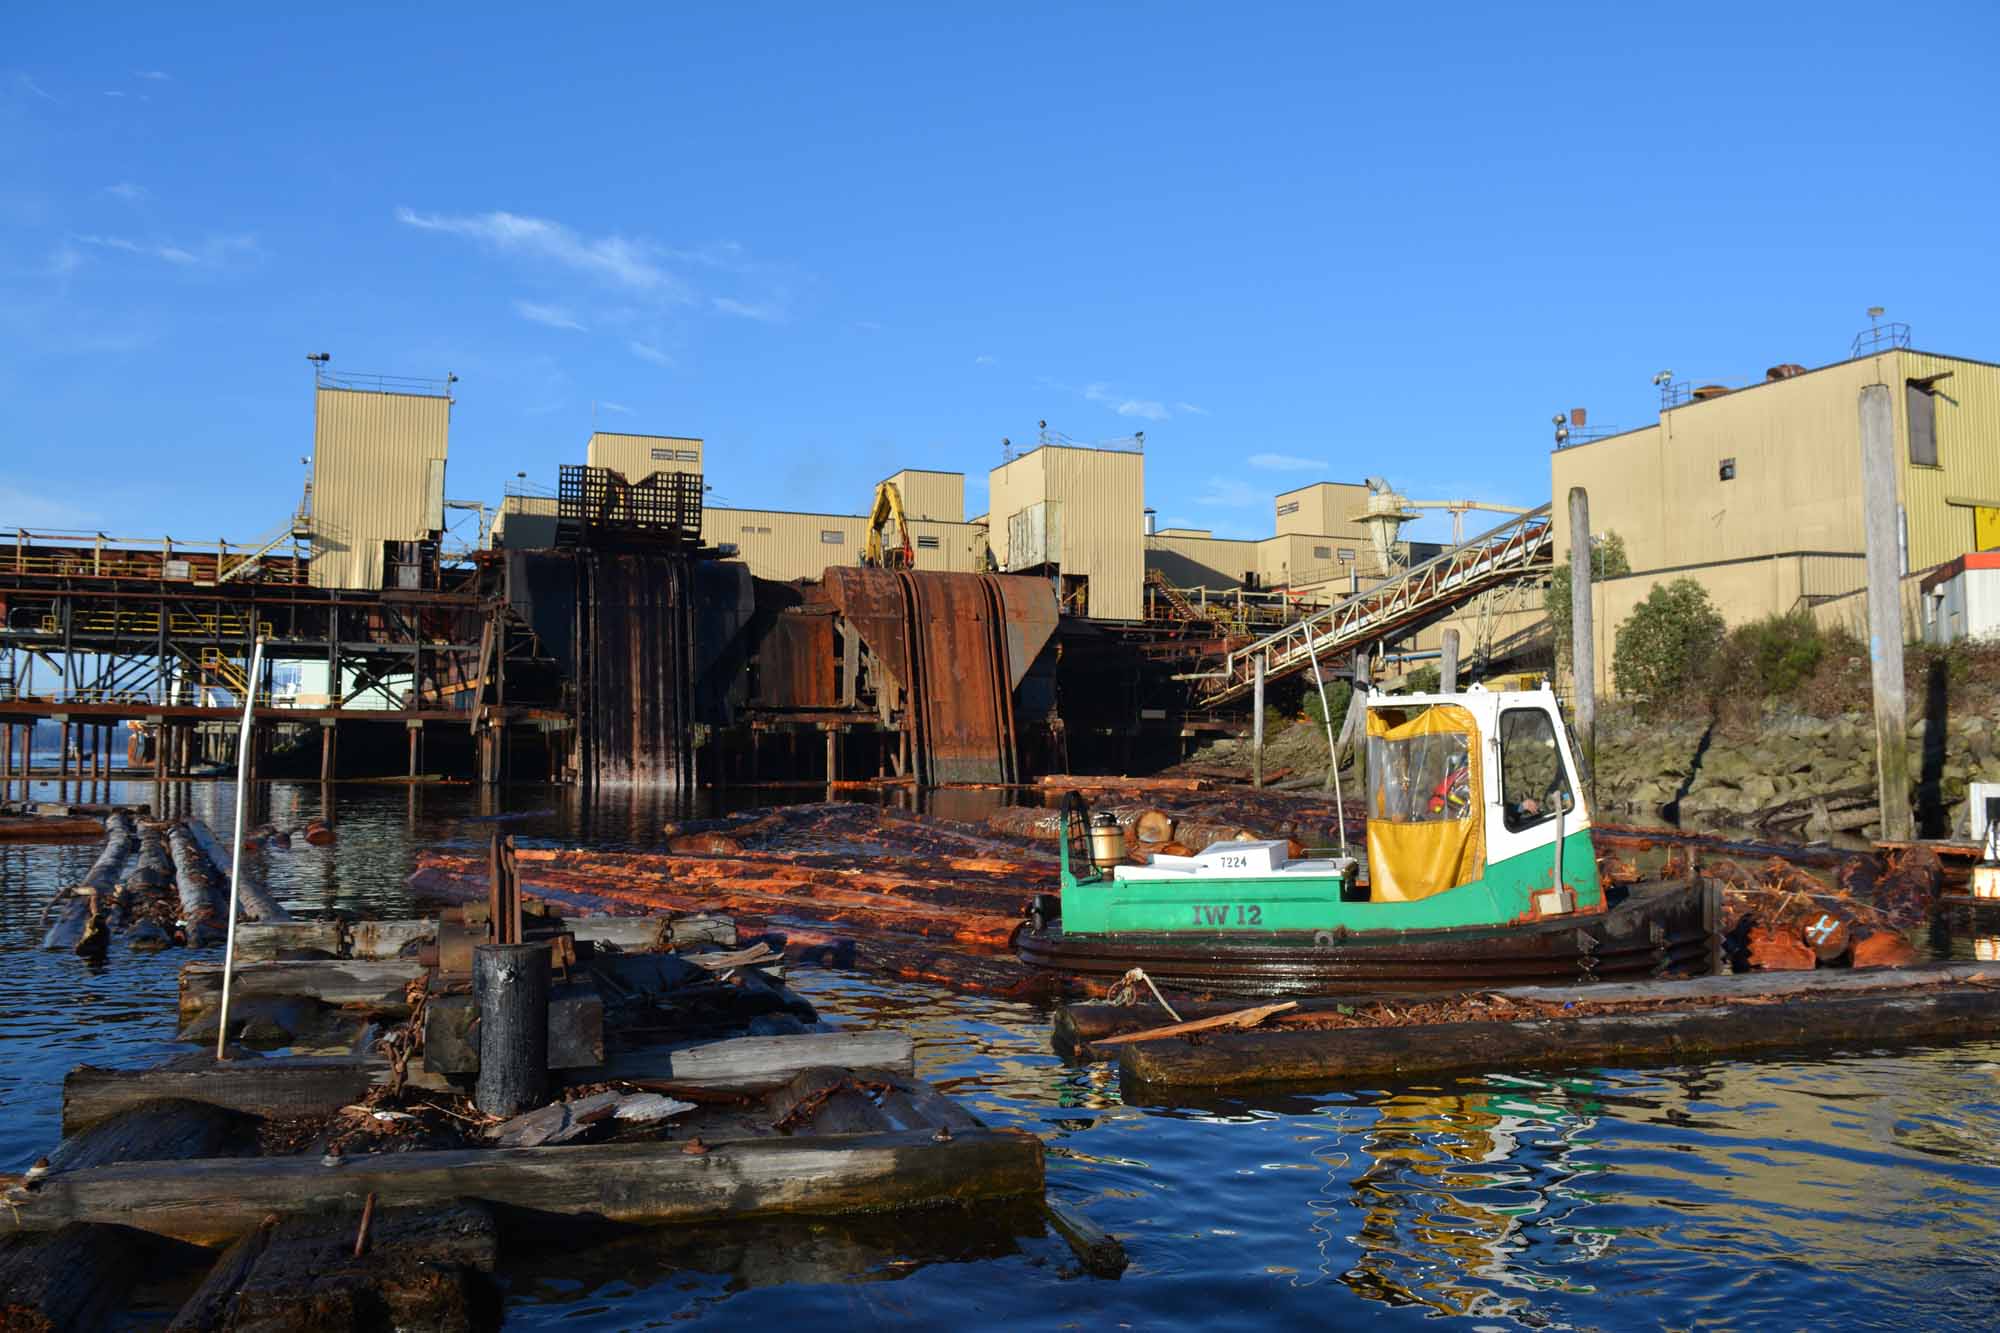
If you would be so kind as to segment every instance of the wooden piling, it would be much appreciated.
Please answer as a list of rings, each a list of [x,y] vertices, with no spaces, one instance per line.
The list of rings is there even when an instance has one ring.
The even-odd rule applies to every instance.
[[[1265,737],[1265,694],[1266,658],[1262,653],[1254,659],[1253,708],[1253,786],[1261,788],[1263,784],[1263,768]]]
[[[1860,395],[1861,461],[1867,581],[1866,597],[1875,722],[1881,838],[1892,842],[1913,837],[1908,756],[1904,740],[1905,714],[1903,632],[1901,611],[1897,476],[1891,394],[1887,384],[1864,385]]]
[[[1440,691],[1449,694],[1458,692],[1458,681],[1460,646],[1460,632],[1453,628],[1447,628],[1442,633],[1440,672]]]
[[[547,943],[481,945],[474,949],[474,988],[479,1026],[480,1070],[476,1087],[475,1103],[486,1114],[510,1117],[540,1104],[546,1092],[549,1060],[548,1015],[550,988],[550,955]]]
[[[1569,494],[1572,644],[1573,709],[1587,798],[1595,804],[1596,691],[1592,546],[1587,491],[1582,487],[1572,487]]]

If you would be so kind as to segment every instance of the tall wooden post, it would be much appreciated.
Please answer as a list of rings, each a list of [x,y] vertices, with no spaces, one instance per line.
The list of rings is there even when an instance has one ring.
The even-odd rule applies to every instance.
[[[1587,492],[1583,487],[1572,487],[1569,493],[1572,647],[1574,712],[1585,790],[1593,806],[1595,799],[1596,683],[1591,533]]]
[[[1260,653],[1254,660],[1253,693],[1253,786],[1261,788],[1263,781],[1263,768],[1265,737],[1265,698],[1266,656]]]
[[[1897,475],[1890,387],[1882,383],[1863,387],[1859,402],[1869,638],[1875,721],[1881,839],[1900,842],[1912,838],[1909,761],[1905,743],[1904,643],[1901,610]]]
[[[474,999],[478,1022],[480,1066],[475,1087],[475,1104],[488,1115],[510,1117],[539,1105],[545,1096],[548,1074],[548,1032],[552,958],[546,942],[506,944],[484,944],[474,947]]]
[[[4,803],[11,798],[12,784],[14,737],[15,729],[12,723],[0,724],[0,803]]]
[[[332,743],[333,719],[320,719],[320,781],[324,783],[331,780],[332,772]]]
[[[1454,628],[1447,628],[1442,633],[1440,672],[1440,690],[1444,693],[1451,694],[1458,692],[1458,682],[1460,643],[1460,631]]]

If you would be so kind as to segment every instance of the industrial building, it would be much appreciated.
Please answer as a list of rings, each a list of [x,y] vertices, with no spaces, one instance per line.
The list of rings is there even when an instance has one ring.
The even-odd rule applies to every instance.
[[[1685,577],[1701,582],[1729,624],[1809,609],[1824,622],[1860,623],[1865,579],[1859,412],[1860,390],[1875,383],[1891,386],[1908,636],[1921,634],[1917,583],[1923,573],[1971,552],[2000,545],[2000,365],[1912,349],[1902,325],[1886,325],[1861,336],[1850,358],[1814,369],[1788,363],[1770,368],[1762,382],[1738,389],[1707,385],[1684,396],[1668,385],[1657,421],[1642,428],[1556,448],[1550,459],[1557,551],[1571,547],[1566,500],[1572,486],[1586,488],[1593,535],[1622,537],[1632,573],[1597,582],[1595,617],[1600,690],[1609,690],[1616,628],[1658,582]]]

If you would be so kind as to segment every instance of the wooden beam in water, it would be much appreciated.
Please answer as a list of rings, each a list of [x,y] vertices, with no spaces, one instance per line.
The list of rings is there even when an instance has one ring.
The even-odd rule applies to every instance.
[[[1043,1187],[1043,1147],[1038,1137],[1015,1130],[960,1131],[941,1142],[934,1131],[723,1141],[693,1155],[678,1141],[519,1149],[428,1151],[350,1157],[334,1168],[314,1156],[114,1165],[51,1175],[34,1191],[10,1192],[11,1209],[0,1210],[0,1233],[52,1229],[77,1221],[112,1221],[202,1244],[222,1243],[255,1230],[267,1214],[354,1204],[373,1192],[381,1208],[435,1204],[473,1192],[484,1201],[552,1214],[594,1216],[629,1223],[693,1223],[766,1216],[834,1214],[1038,1195]]]

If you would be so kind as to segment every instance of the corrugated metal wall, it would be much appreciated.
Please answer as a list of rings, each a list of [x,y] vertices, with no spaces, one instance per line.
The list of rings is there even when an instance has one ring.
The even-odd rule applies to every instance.
[[[943,522],[957,523],[965,521],[964,504],[964,475],[958,473],[906,468],[887,479],[897,485],[907,516],[912,520],[921,518]]]
[[[447,454],[450,399],[443,396],[390,393],[321,387],[316,390],[313,468],[313,555],[309,578],[314,587],[379,590],[383,577],[383,542],[415,540],[426,537],[432,462],[442,466]]]
[[[1974,507],[2000,507],[2000,366],[1915,352],[1903,352],[1903,380],[1949,375],[1934,383],[1933,403],[1939,466],[1935,468],[1912,465],[1907,447],[1898,450],[1903,463],[1902,483],[1908,524],[1910,569],[1918,571],[1978,548]],[[1898,415],[1899,442],[1908,440],[1907,401],[1900,385],[1892,395]]]
[[[733,543],[755,577],[779,581],[817,577],[830,565],[859,565],[865,542],[868,521],[864,516],[717,508],[704,510],[702,541],[708,545]],[[971,524],[912,520],[909,524],[918,570],[976,572],[985,540],[985,528]],[[839,541],[826,541],[826,534],[837,534]]]
[[[588,466],[606,468],[619,472],[630,481],[639,481],[656,472],[703,472],[703,442],[700,438],[645,435],[610,432],[594,432],[589,441],[586,461]]]
[[[1368,495],[1366,484],[1321,482],[1277,495],[1274,500],[1275,533],[1317,535],[1335,534],[1365,539],[1365,533],[1352,521],[1354,515],[1366,510]]]
[[[1010,567],[1015,557],[1005,551],[1009,519],[1033,504],[1046,501],[1061,505],[1061,569],[1065,575],[1080,575],[1089,579],[1088,615],[1109,619],[1139,619],[1142,615],[1145,560],[1143,455],[1137,452],[1046,445],[992,470],[990,477],[990,527],[996,555]]]

